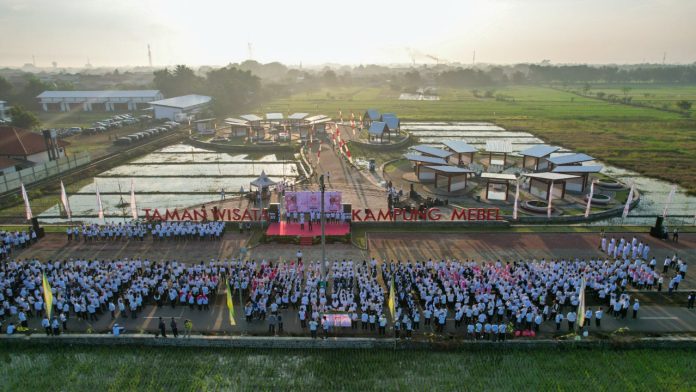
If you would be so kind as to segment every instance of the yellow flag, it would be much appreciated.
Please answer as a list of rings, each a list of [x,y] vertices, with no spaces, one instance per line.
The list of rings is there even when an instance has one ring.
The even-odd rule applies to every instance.
[[[45,307],[47,314],[47,316],[50,320],[52,309],[53,301],[53,297],[52,290],[45,273],[43,273],[42,282],[43,289],[44,293],[44,297]]]
[[[229,312],[230,321],[230,325],[236,325],[234,317],[234,307],[232,297],[232,289],[228,280],[227,285],[227,305]]]
[[[394,277],[392,277],[390,286],[390,290],[388,302],[388,305],[392,318],[396,318],[395,309],[395,302],[396,304],[395,292]]]

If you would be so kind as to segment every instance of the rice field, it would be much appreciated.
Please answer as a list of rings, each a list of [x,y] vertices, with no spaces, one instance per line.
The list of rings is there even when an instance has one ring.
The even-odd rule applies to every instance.
[[[543,349],[532,351],[502,350],[484,350],[473,352],[393,351],[378,350],[368,351],[335,350],[317,351],[285,351],[176,348],[24,346],[0,346],[0,391],[118,391],[131,390],[176,391],[237,390],[361,390],[476,390],[605,391],[683,391],[696,389],[694,352],[686,350],[638,350],[618,351],[593,349],[581,350],[559,350]]]
[[[404,121],[478,121],[495,123],[508,130],[523,130],[549,143],[597,157],[607,163],[671,182],[677,182],[692,193],[696,193],[696,184],[693,180],[694,155],[696,155],[696,120],[678,114],[650,108],[628,106],[580,96],[567,92],[539,86],[510,86],[493,89],[498,93],[515,99],[504,101],[475,97],[471,89],[439,88],[440,101],[406,101],[398,99],[399,92],[384,88],[340,88],[300,94],[274,101],[259,108],[259,112],[281,111],[323,113],[335,118],[341,108],[345,120],[349,118],[351,110],[358,114],[368,108],[376,108],[383,112],[394,112]],[[651,99],[664,99],[671,102],[677,98],[691,100],[696,94],[696,86],[671,87],[653,86],[649,88],[636,88],[633,95]],[[595,86],[592,91],[610,91],[612,86],[603,87]]]

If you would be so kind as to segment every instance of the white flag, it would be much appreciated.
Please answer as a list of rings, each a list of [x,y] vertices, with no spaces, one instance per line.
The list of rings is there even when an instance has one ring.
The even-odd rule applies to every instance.
[[[519,178],[518,178],[516,186],[515,198],[514,203],[513,216],[513,220],[517,220],[518,218],[518,213],[519,193]]]
[[[68,219],[71,220],[71,209],[69,204],[69,200],[67,196],[65,188],[63,183],[61,180],[61,201],[65,211]]]
[[[33,217],[27,193],[23,183],[21,185],[21,190],[22,196],[24,201],[26,218],[27,220],[31,220]]]
[[[547,213],[547,217],[550,218],[551,218],[552,210],[552,203],[553,195],[554,183],[552,180],[549,190],[548,200]]]
[[[667,217],[669,207],[676,192],[676,185],[673,185],[671,190],[667,198],[663,212],[663,218]]]
[[[100,194],[97,183],[95,181],[96,197],[97,198],[98,216],[99,219],[103,224],[104,220],[104,214],[102,202]]]
[[[134,181],[135,180],[131,179],[131,190],[130,203],[131,213],[134,220],[138,220],[138,215],[137,211],[135,194],[134,187]]]
[[[595,181],[594,179],[591,183],[591,186],[589,196],[587,202],[586,209],[584,217],[587,218],[589,217],[591,206],[592,199],[594,195],[594,189]]]
[[[628,216],[630,209],[630,205],[633,198],[634,191],[635,187],[635,183],[632,183],[623,212],[622,217],[625,218]]]

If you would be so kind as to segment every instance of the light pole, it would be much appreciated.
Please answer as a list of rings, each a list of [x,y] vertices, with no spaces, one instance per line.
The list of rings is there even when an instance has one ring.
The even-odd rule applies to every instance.
[[[320,180],[321,202],[321,213],[320,217],[321,221],[321,242],[322,252],[321,267],[322,281],[324,278],[326,273],[325,268],[326,257],[325,254],[325,203],[324,198],[325,190],[324,175],[322,174],[319,179]]]

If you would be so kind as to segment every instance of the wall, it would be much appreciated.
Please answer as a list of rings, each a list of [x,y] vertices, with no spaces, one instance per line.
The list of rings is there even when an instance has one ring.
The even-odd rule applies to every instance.
[[[155,119],[167,119],[174,120],[176,114],[181,113],[183,109],[177,108],[166,107],[160,106],[153,106],[154,110],[154,115]]]
[[[79,153],[67,158],[61,158],[55,161],[51,161],[35,165],[36,166],[0,176],[0,193],[4,193],[12,190],[19,189],[22,183],[26,185],[57,175],[60,173],[91,162],[90,154],[86,153]]]

